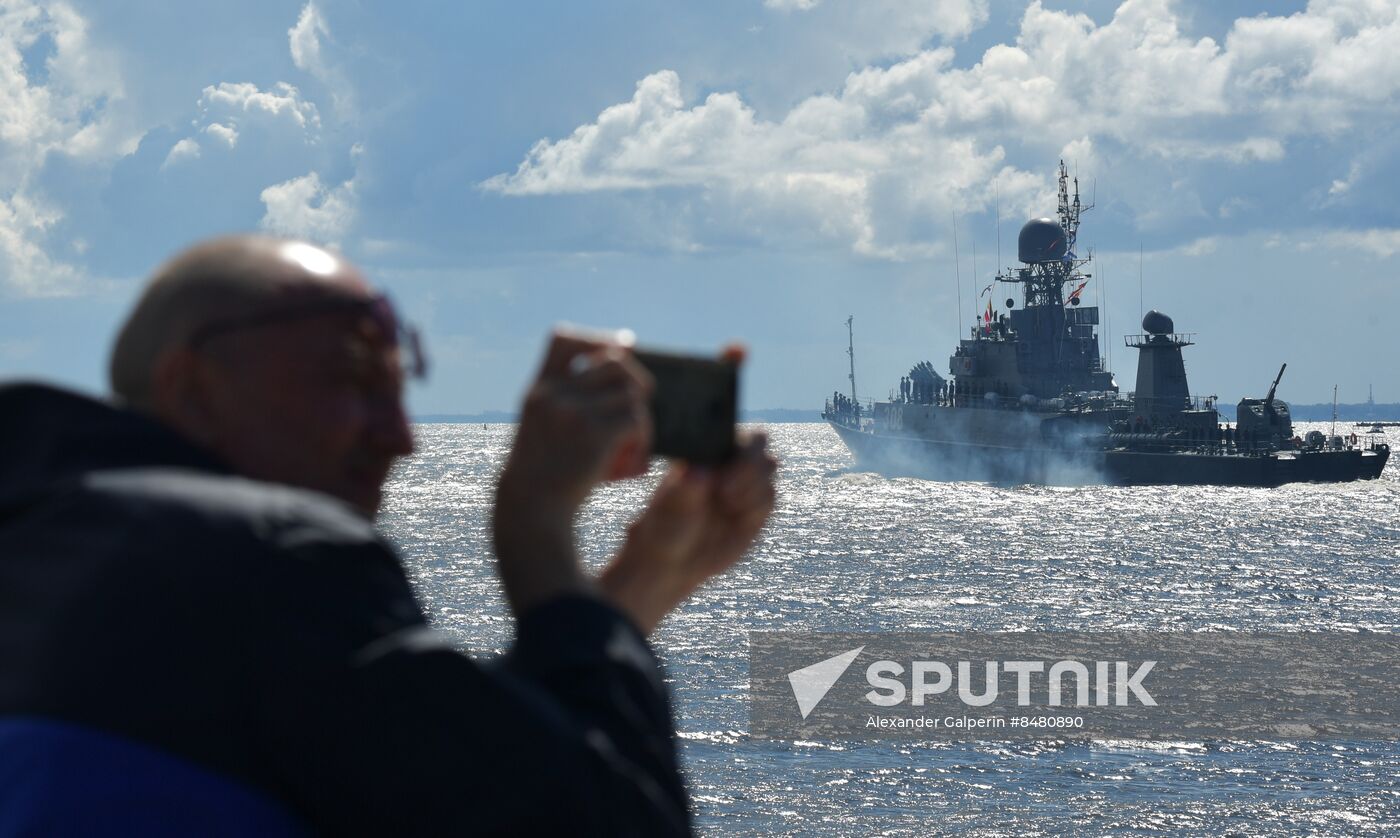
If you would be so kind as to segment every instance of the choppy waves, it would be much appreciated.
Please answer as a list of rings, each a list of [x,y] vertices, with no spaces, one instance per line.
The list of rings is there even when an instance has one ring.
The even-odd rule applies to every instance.
[[[930,744],[774,743],[747,739],[747,632],[751,630],[1335,630],[1395,632],[1400,629],[1400,484],[1394,463],[1380,481],[1267,489],[1202,487],[1008,487],[889,478],[856,470],[836,435],[822,425],[778,425],[768,429],[783,460],[779,510],[751,559],[706,589],[664,624],[655,643],[668,664],[684,758],[704,833],[1038,835],[1070,832],[1148,834],[1167,832],[1378,834],[1400,823],[1400,749],[1392,744],[1129,743]],[[475,653],[497,652],[509,642],[511,625],[492,570],[486,524],[492,481],[514,430],[508,425],[422,425],[417,428],[419,453],[396,470],[384,519],[438,625]],[[650,489],[655,476],[599,491],[583,518],[581,539],[590,561],[603,562]]]

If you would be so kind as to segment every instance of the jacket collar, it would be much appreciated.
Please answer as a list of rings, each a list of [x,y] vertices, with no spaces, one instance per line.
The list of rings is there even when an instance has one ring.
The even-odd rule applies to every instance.
[[[111,469],[160,466],[179,467],[222,473],[229,471],[210,451],[198,446],[165,425],[145,415],[63,389],[34,382],[0,383],[0,507],[8,506],[92,472]]]

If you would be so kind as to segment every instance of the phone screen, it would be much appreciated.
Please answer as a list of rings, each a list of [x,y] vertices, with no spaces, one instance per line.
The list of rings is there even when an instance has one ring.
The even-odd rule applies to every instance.
[[[735,453],[735,430],[737,421],[738,367],[734,361],[639,350],[634,355],[655,380],[650,406],[654,429],[653,453],[701,465],[714,465],[727,461]]]

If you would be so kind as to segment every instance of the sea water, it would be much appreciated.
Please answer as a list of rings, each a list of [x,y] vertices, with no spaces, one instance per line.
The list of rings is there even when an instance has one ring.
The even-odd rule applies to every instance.
[[[1400,477],[1393,462],[1380,480],[1269,489],[1206,487],[1011,487],[892,478],[858,470],[834,433],[821,424],[781,424],[767,428],[781,460],[778,510],[750,557],[667,619],[653,640],[666,666],[699,831],[705,834],[890,835],[1195,834],[1370,835],[1400,829],[1400,745],[1389,743],[1077,742],[760,742],[747,738],[747,636],[753,630],[871,631],[1154,630],[1397,632],[1400,628]],[[509,644],[513,626],[492,567],[488,523],[493,481],[515,431],[512,425],[417,425],[418,452],[395,470],[383,520],[437,626],[475,656],[498,653]],[[588,562],[600,567],[655,484],[652,477],[606,486],[582,515],[580,542]],[[1298,423],[1302,434],[1327,423]]]

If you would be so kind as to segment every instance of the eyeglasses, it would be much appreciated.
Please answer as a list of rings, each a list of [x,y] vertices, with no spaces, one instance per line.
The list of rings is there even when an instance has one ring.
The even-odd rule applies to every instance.
[[[347,313],[367,317],[391,346],[397,348],[402,369],[406,378],[418,380],[425,379],[428,371],[428,360],[424,351],[419,330],[400,319],[387,295],[378,295],[367,299],[345,298],[321,299],[264,313],[228,318],[207,323],[195,331],[186,343],[189,347],[196,350],[211,339],[233,332],[325,315]]]

